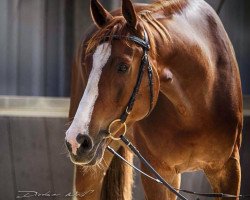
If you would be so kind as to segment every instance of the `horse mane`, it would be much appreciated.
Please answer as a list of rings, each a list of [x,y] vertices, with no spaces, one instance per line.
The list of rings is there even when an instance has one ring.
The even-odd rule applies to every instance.
[[[188,3],[188,0],[161,0],[159,1],[155,1],[154,3],[150,4],[150,8],[152,12],[156,12],[160,10],[164,11],[164,14],[167,16],[176,13],[183,11],[181,10],[186,7]]]
[[[151,27],[155,29],[159,34],[163,40],[170,40],[171,38],[166,28],[159,22],[157,20],[154,16],[155,13],[162,10],[165,16],[171,15],[175,13],[181,12],[183,8],[187,6],[187,0],[160,0],[162,1],[157,1],[149,5],[146,9],[141,11],[137,13],[139,22],[140,29],[145,29],[149,36],[150,44],[152,48],[151,53],[155,53],[155,48],[154,36],[152,32]],[[87,43],[86,53],[91,52],[96,46],[102,42],[105,37],[110,39],[107,41],[111,42],[114,35],[125,36],[129,35],[129,33],[135,35],[139,37],[144,37],[136,31],[128,27],[125,20],[122,16],[116,16],[108,25],[98,30],[93,36]],[[125,31],[127,27],[129,30]]]

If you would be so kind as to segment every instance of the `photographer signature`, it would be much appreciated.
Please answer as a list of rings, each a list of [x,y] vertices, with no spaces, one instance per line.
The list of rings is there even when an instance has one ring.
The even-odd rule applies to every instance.
[[[26,191],[22,190],[24,191],[18,191],[18,193],[16,197],[16,199],[28,198],[35,197],[83,197],[94,192],[94,190],[92,190],[85,192],[82,193],[74,192],[73,193],[71,192],[64,194],[54,193],[50,191],[45,192],[47,193],[42,193],[35,191]]]

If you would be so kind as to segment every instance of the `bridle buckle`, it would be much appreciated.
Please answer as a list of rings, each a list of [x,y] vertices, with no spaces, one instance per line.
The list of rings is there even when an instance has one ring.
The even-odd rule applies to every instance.
[[[127,126],[125,122],[121,122],[123,121],[121,119],[117,119],[113,121],[112,121],[109,126],[108,129],[109,136],[108,137],[114,140],[120,140],[120,136],[118,137],[113,136],[122,129],[124,129],[122,134],[119,134],[124,136],[126,134],[127,130]],[[120,124],[121,125],[117,127],[119,128],[116,128],[115,127],[115,125],[119,124],[118,125]],[[112,128],[114,128],[116,129],[114,130],[112,130]]]

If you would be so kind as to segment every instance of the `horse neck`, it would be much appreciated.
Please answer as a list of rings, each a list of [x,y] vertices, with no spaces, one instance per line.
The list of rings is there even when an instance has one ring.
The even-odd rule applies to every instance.
[[[183,83],[185,80],[185,74],[187,74],[187,70],[186,66],[190,66],[192,68],[198,65],[197,61],[194,55],[189,55],[190,48],[188,42],[176,37],[176,32],[167,27],[164,29],[168,30],[164,38],[156,29],[152,29],[152,34],[154,35],[155,51],[152,57],[151,61],[153,65],[156,69],[159,77],[160,85],[160,92],[171,101],[175,108],[176,109],[173,114],[177,116],[180,120],[182,124],[188,124],[192,121],[193,111],[191,100],[187,94],[186,89],[190,86],[183,84],[188,87],[182,87]]]

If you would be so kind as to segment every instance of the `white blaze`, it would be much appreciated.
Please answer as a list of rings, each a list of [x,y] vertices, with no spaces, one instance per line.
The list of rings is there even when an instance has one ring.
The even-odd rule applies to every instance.
[[[103,68],[107,62],[111,54],[111,45],[108,44],[110,43],[103,43],[97,47],[93,55],[93,64],[85,90],[79,105],[73,121],[66,133],[66,137],[65,139],[71,144],[72,148],[72,153],[75,154],[77,149],[80,145],[81,144],[77,143],[76,138],[79,133],[84,134],[89,134],[89,125],[94,107],[96,100],[98,96],[98,86],[102,71]]]

